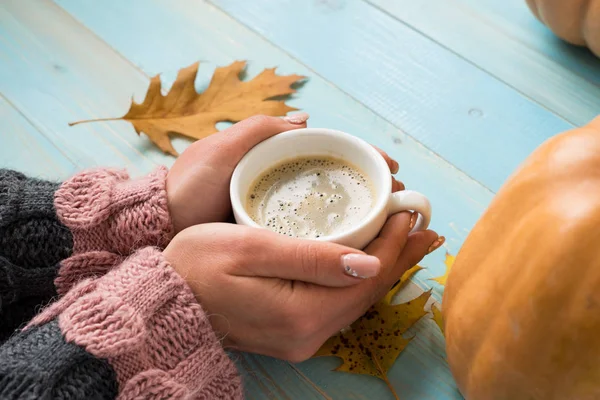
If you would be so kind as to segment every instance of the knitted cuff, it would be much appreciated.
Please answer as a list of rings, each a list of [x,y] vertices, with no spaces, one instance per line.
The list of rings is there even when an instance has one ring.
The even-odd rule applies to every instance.
[[[56,316],[66,341],[81,346],[96,357],[108,359],[116,373],[120,391],[120,398],[187,398],[242,399],[241,383],[234,365],[224,352],[206,316],[186,283],[168,264],[157,249],[147,248],[140,250],[100,279],[82,281],[60,300],[49,307],[31,322],[35,325],[48,322]]]
[[[129,255],[139,248],[147,246],[165,247],[173,235],[173,230],[167,204],[166,183],[167,167],[159,167],[152,174],[132,181],[125,171],[102,169],[91,170],[76,175],[62,184],[55,194],[54,203],[59,219],[72,231],[74,245],[73,254],[95,251],[106,251],[123,255]]]
[[[105,251],[91,251],[86,253],[80,253],[66,259],[60,263],[60,267],[54,282],[56,293],[63,296],[80,281],[90,278],[96,278],[102,276],[122,262],[127,257]]]

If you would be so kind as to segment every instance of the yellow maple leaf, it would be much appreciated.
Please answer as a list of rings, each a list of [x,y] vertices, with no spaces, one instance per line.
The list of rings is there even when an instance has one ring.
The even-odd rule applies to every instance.
[[[444,330],[443,321],[441,310],[437,307],[432,305],[431,309],[433,314],[433,319],[443,334],[444,334]]]
[[[382,301],[386,303],[390,305],[394,297],[398,292],[414,274],[423,269],[423,267],[417,265],[404,272],[400,279],[390,290],[386,295]]]
[[[350,326],[328,340],[313,357],[334,356],[341,358],[344,362],[336,370],[350,373],[370,375],[384,380],[396,398],[399,398],[387,377],[387,373],[399,355],[411,340],[401,337],[410,327],[427,313],[423,308],[431,295],[431,291],[424,292],[416,298],[408,302],[394,305],[390,303],[393,297],[415,272],[423,268],[416,266],[405,272],[401,279],[383,299],[372,307],[359,319]]]
[[[287,95],[295,92],[291,85],[305,78],[299,75],[277,76],[274,68],[264,70],[252,80],[242,81],[239,77],[246,65],[246,61],[237,61],[228,66],[217,68],[207,89],[201,93],[196,93],[195,84],[199,63],[195,63],[179,71],[177,78],[167,95],[162,95],[162,86],[159,74],[152,78],[144,101],[139,104],[132,101],[129,111],[123,117],[81,121],[69,124],[74,125],[85,122],[115,120],[125,120],[131,123],[138,134],[145,133],[151,141],[166,153],[177,155],[177,151],[172,146],[170,134],[178,134],[198,140],[217,132],[215,125],[219,122],[225,121],[236,122],[257,114],[280,116],[296,109],[285,104],[285,101],[272,99],[275,97]]]
[[[455,258],[456,257],[448,253],[446,253],[446,257],[444,262],[446,267],[445,275],[435,278],[430,279],[437,282],[441,285],[445,286],[452,266],[454,262]]]

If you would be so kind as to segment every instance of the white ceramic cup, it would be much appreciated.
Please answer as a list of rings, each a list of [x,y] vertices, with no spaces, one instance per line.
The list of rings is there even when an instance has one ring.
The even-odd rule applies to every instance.
[[[361,222],[349,230],[333,235],[320,237],[312,240],[327,241],[337,243],[358,249],[362,249],[376,237],[390,215],[403,211],[414,211],[420,213],[413,231],[427,228],[431,218],[431,206],[429,200],[418,192],[407,190],[391,193],[391,176],[389,168],[383,157],[370,145],[359,138],[340,131],[318,128],[304,128],[285,132],[261,142],[247,153],[236,167],[233,173],[230,186],[231,201],[235,219],[238,224],[261,228],[248,214],[245,208],[246,199],[251,186],[262,173],[279,163],[300,156],[331,156],[344,160],[358,168],[367,175],[372,184],[375,198],[372,209]]]

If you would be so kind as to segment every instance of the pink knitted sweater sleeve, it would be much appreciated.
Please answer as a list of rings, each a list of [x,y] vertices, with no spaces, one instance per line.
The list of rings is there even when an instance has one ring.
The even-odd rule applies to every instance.
[[[73,242],[73,251],[70,257],[62,261],[55,282],[56,289],[59,294],[64,294],[77,282],[87,277],[92,277],[104,274],[139,248],[149,246],[164,248],[174,234],[167,203],[166,184],[167,168],[161,166],[147,176],[132,180],[125,171],[108,169],[93,169],[75,175],[63,183],[55,193],[54,204],[58,218],[72,232]]]
[[[206,316],[183,279],[172,269],[159,250],[154,248],[146,248],[140,250],[102,277],[95,279],[87,279],[79,283],[60,300],[50,306],[33,320],[27,329],[46,324],[56,319],[66,342],[76,344],[98,359],[106,359],[115,372],[120,399],[242,399],[241,383],[235,367],[222,348]]]
[[[55,206],[59,218],[73,233],[73,254],[99,250],[104,250],[119,254],[131,254],[133,249],[149,246],[165,247],[173,234],[173,230],[167,205],[166,184],[167,168],[161,166],[149,175],[132,180],[125,171],[106,169],[89,170],[75,175],[60,186],[55,195]]]

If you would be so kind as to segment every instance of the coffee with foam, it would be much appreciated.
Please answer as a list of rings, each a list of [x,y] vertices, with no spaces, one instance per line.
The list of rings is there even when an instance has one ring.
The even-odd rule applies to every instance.
[[[364,173],[344,160],[325,156],[304,156],[285,161],[269,169],[259,176],[251,186],[246,199],[246,210],[251,218],[260,225],[278,233],[299,238],[316,238],[333,235],[346,231],[358,225],[367,215],[372,208],[374,199],[373,186]]]

